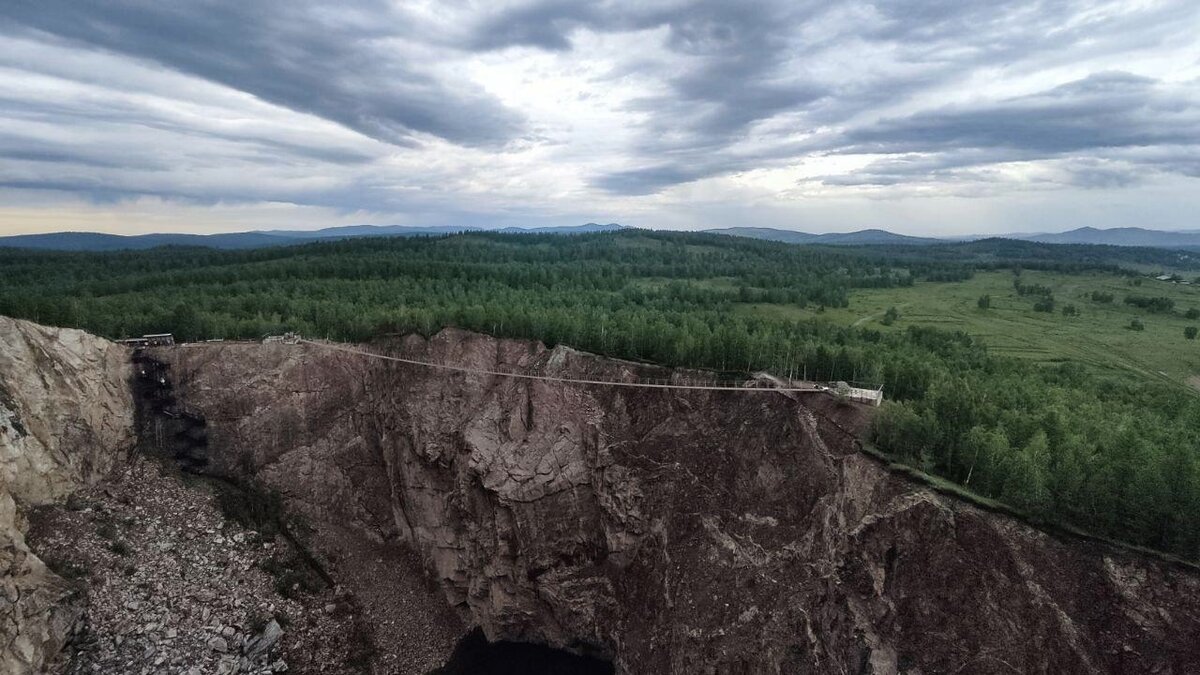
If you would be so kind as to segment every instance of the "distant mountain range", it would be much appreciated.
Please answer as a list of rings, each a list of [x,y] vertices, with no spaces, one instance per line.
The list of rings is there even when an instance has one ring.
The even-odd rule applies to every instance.
[[[482,228],[469,226],[436,226],[432,227],[357,225],[327,228],[313,231],[277,230],[204,235],[165,233],[127,236],[87,232],[67,232],[0,237],[0,247],[76,251],[138,250],[164,246],[198,246],[225,249],[249,249],[345,238],[402,236],[436,236],[467,232],[486,232],[564,235],[615,231],[632,228],[613,223],[605,224],[590,223],[576,226]],[[1093,244],[1193,250],[1200,250],[1200,231],[1163,231],[1132,227],[1107,229],[1085,227],[1061,233],[1025,233],[1000,235],[1005,238],[1053,244]],[[880,229],[870,229],[844,233],[827,233],[821,234],[774,228],[733,227],[702,230],[708,233],[800,244],[853,245],[902,245],[921,246],[984,238],[980,237],[933,238],[903,235]]]
[[[1089,227],[1084,227],[1066,232],[1024,235],[1012,235],[1010,237],[1046,243],[1079,244],[1099,244],[1121,246],[1132,246],[1179,249],[1200,247],[1200,231],[1167,231],[1153,230],[1135,227],[1100,229]]]
[[[816,234],[797,231],[768,228],[734,227],[704,230],[709,233],[737,236],[799,244],[860,245],[923,245],[947,243],[947,240],[919,237],[897,234],[879,229],[870,229],[846,233],[834,233]]]
[[[482,231],[525,234],[577,234],[613,231],[627,228],[621,225],[588,223],[584,225],[522,228],[514,227],[486,230],[482,228],[449,226],[427,227],[359,225],[327,228],[313,231],[279,230],[213,234],[209,235],[162,233],[141,235],[118,235],[88,232],[64,232],[0,237],[0,247],[69,251],[98,251],[139,250],[165,246],[197,246],[224,249],[247,249],[289,245],[318,241],[364,237],[433,236]]]
[[[885,230],[871,229],[845,233],[816,234],[790,230],[767,228],[734,227],[706,230],[707,232],[800,244],[857,245],[924,245],[941,244],[989,238],[1002,238],[1056,244],[1082,244],[1191,250],[1200,250],[1200,230],[1186,231],[1164,231],[1133,227],[1105,229],[1086,227],[1059,233],[1019,233],[942,238],[917,237],[893,233]]]

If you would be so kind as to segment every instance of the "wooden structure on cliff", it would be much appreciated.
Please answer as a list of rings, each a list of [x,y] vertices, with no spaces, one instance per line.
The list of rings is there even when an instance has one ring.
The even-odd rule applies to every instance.
[[[155,346],[170,346],[175,344],[174,336],[170,333],[162,333],[158,334],[147,334],[140,337],[122,339],[117,341],[120,344],[135,348]]]

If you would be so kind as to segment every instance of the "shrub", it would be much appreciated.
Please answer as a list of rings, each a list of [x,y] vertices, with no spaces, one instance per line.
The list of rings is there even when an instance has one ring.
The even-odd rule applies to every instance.
[[[977,302],[978,309],[989,309],[991,304],[991,300],[990,295],[985,294],[985,295],[980,296]]]
[[[1195,326],[1189,326],[1184,328],[1184,335],[1186,339],[1191,340],[1196,339],[1198,332],[1198,328]]]
[[[114,525],[108,521],[104,521],[98,525],[96,532],[97,536],[103,539],[111,541],[116,539],[117,531]]]
[[[1130,321],[1129,328],[1136,331],[1143,331],[1145,327],[1144,322],[1139,318],[1135,318]]]
[[[248,529],[253,529],[269,539],[279,533],[284,516],[282,497],[276,490],[268,490],[255,487],[239,487],[231,485],[223,485],[218,490],[217,499],[218,505],[224,516]]]
[[[1200,319],[1200,309],[1192,308],[1185,311],[1185,318],[1192,320]]]
[[[43,557],[44,562],[54,573],[67,580],[75,580],[87,577],[90,571],[87,567],[76,561],[65,558],[50,555]]]
[[[1043,296],[1052,296],[1052,289],[1048,286],[1037,284],[1023,284],[1018,280],[1014,280],[1014,288],[1020,296],[1032,295]]]
[[[1137,295],[1129,295],[1124,300],[1125,304],[1137,307],[1152,312],[1170,312],[1174,307],[1174,300],[1164,297],[1153,297]]]
[[[298,554],[289,549],[277,552],[276,555],[259,563],[261,569],[274,577],[276,590],[281,596],[292,599],[300,597],[302,593],[315,593],[325,589],[325,583],[313,568]]]

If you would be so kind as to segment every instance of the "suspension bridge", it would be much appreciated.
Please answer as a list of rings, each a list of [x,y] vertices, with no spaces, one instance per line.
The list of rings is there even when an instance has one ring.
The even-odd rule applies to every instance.
[[[542,374],[522,373],[433,362],[373,352],[351,346],[296,337],[290,340],[277,340],[273,341],[304,344],[327,350],[363,357],[447,371],[479,375],[551,382],[563,384],[655,389],[717,391],[796,393],[824,392],[833,395],[843,395],[851,399],[876,405],[882,400],[882,390],[849,387],[843,383],[833,386],[809,382],[798,384],[767,376],[751,380],[752,384],[738,384],[716,381],[675,381],[664,379],[637,378],[628,380],[581,378]]]

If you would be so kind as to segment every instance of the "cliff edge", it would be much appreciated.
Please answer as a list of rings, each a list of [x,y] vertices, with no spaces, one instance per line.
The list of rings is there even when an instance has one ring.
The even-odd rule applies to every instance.
[[[72,586],[49,570],[28,548],[23,535],[28,525],[23,514],[29,508],[61,501],[74,490],[97,481],[111,471],[134,443],[134,408],[129,384],[130,368],[127,349],[77,330],[50,328],[0,316],[0,599],[0,672],[16,674],[41,671],[45,662],[59,652],[80,612],[78,603],[71,602]]]
[[[437,370],[345,353],[317,345],[213,344],[159,350],[157,357],[171,364],[180,398],[209,420],[208,472],[253,478],[279,490],[313,524],[316,552],[336,574],[356,545],[414,547],[464,621],[483,627],[489,638],[539,642],[611,659],[621,673],[923,673],[1200,673],[1200,578],[1193,569],[1098,542],[1051,534],[930,490],[858,451],[857,440],[870,411],[817,393],[671,391],[576,385]],[[491,370],[603,379],[668,374],[652,368],[541,345],[447,330],[429,340],[413,337],[372,344],[377,352]]]

